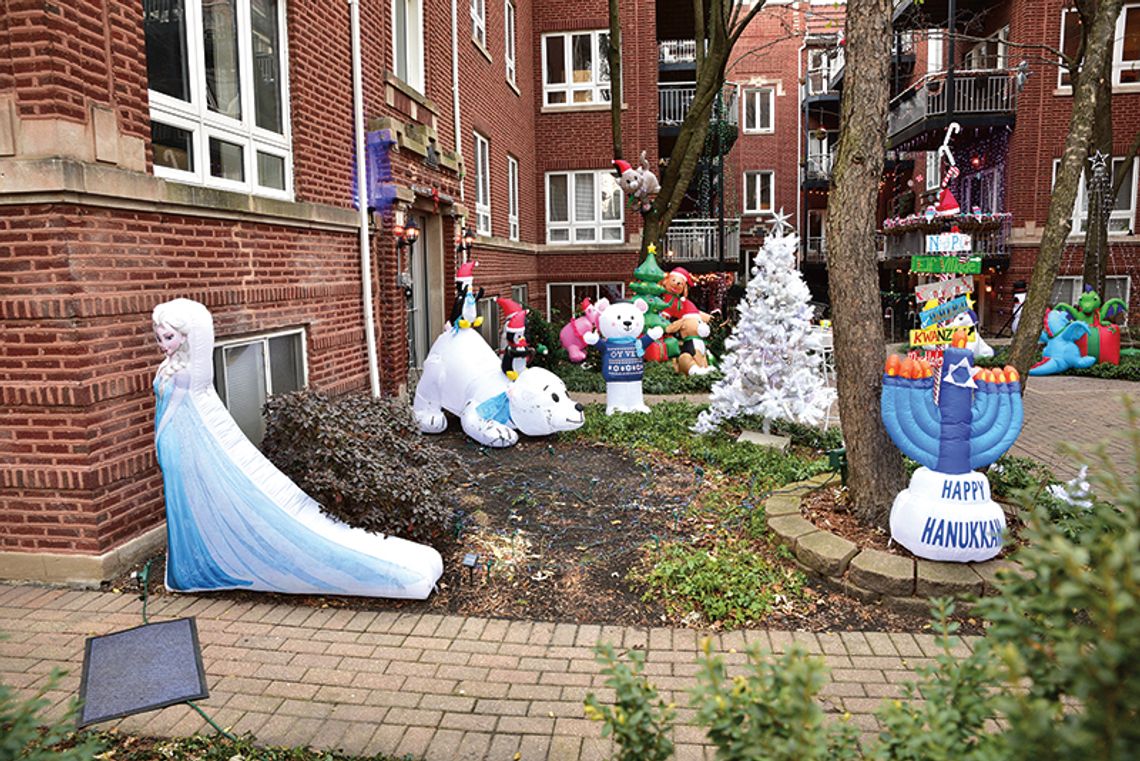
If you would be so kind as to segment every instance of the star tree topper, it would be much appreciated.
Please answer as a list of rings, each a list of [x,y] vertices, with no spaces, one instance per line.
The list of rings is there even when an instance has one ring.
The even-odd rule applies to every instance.
[[[779,211],[772,214],[773,220],[770,227],[772,234],[776,237],[782,237],[793,229],[792,225],[788,221],[790,214],[785,213],[782,206]]]

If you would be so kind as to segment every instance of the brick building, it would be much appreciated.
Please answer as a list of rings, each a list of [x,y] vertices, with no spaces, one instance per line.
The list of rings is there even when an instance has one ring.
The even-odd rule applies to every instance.
[[[952,121],[962,126],[950,143],[960,174],[949,185],[967,218],[954,220],[972,235],[973,253],[982,257],[982,274],[975,277],[978,316],[985,333],[1009,335],[1016,282],[1030,280],[1048,211],[1055,167],[1062,154],[1071,114],[1072,90],[1061,67],[1040,52],[1041,46],[1075,52],[1080,30],[1076,15],[1065,0],[958,1],[951,20],[949,2],[900,0],[895,6],[887,164],[880,195],[883,222],[880,252],[882,291],[896,295],[887,304],[885,325],[899,339],[915,323],[912,289],[933,276],[909,273],[910,255],[924,253],[924,235],[940,226],[912,220],[937,201],[945,165],[936,156]],[[842,46],[822,40],[819,83],[808,73],[804,109],[809,130],[824,129],[804,136],[808,146],[804,180],[807,213],[800,220],[805,236],[805,271],[816,294],[827,289],[821,218],[826,218],[827,172],[817,178],[812,154],[825,155],[830,148],[811,146],[825,131],[830,139],[838,125],[837,105],[843,79]],[[1114,166],[1124,160],[1140,127],[1140,3],[1126,1],[1116,27],[1113,54],[1112,118]],[[1133,278],[1140,273],[1140,238],[1136,236],[1138,168],[1134,165],[1115,201],[1109,222],[1107,295],[1129,299]],[[1052,302],[1072,301],[1080,292],[1088,193],[1083,182],[1054,292]]]
[[[162,543],[162,480],[154,460],[151,380],[159,360],[148,318],[155,304],[181,295],[205,302],[216,319],[216,387],[240,424],[257,441],[265,395],[306,386],[332,392],[377,388],[385,394],[405,393],[450,307],[458,234],[471,229],[478,285],[558,319],[586,296],[621,295],[637,261],[641,222],[615,189],[611,165],[605,0],[358,0],[360,43],[353,45],[352,4],[287,0],[79,0],[63,4],[2,0],[0,38],[0,289],[0,578],[103,579]],[[701,271],[744,271],[774,211],[794,212],[803,240],[805,269],[818,299],[826,300],[823,225],[841,82],[842,2],[770,2],[739,42],[718,113],[721,155],[706,158],[684,209],[661,242],[665,261]],[[624,156],[667,157],[693,91],[695,50],[688,2],[622,0]],[[1010,282],[1031,267],[1047,203],[1051,159],[1060,155],[1066,97],[1054,71],[1034,61],[1011,127],[1001,201],[1014,215],[989,314],[1001,309]],[[391,144],[379,153],[390,161],[394,203],[388,213],[362,216],[355,207],[354,59],[361,65],[361,109],[369,135]],[[1060,39],[1061,1],[1010,0],[1007,12],[984,15],[986,36],[1010,19],[1009,40]],[[1129,274],[1134,254],[1135,190],[1112,239],[1111,273]],[[927,72],[925,39],[908,24],[914,44],[899,52],[896,76],[899,95]],[[1139,115],[1129,73],[1117,99],[1118,143],[1126,148]],[[896,136],[892,182],[905,182],[925,144]],[[490,297],[480,305],[492,340],[500,317]],[[1122,35],[1140,23],[1140,3],[1128,3]],[[419,239],[403,245],[394,232],[415,226]],[[927,121],[922,140],[934,141],[939,128]],[[1075,245],[1065,273],[1079,270]]]

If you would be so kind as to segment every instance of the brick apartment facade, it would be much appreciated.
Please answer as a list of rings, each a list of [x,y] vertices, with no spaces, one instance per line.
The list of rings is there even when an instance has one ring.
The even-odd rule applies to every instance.
[[[314,0],[76,0],[64,3],[0,0],[0,314],[0,578],[105,579],[162,542],[163,486],[154,456],[152,378],[158,361],[149,314],[158,302],[183,295],[204,302],[216,318],[216,384],[241,424],[257,437],[264,394],[305,386],[336,393],[370,388],[357,211],[353,202],[354,144],[350,6]],[[371,217],[369,249],[380,389],[401,394],[446,318],[458,257],[453,241],[464,226],[476,229],[477,285],[549,314],[630,279],[641,237],[638,215],[606,194],[612,150],[600,39],[608,24],[605,0],[470,0],[453,5],[445,0],[359,0],[363,107],[368,129],[387,134],[396,201],[391,213]],[[742,231],[726,262],[694,262],[692,268],[728,268],[758,248],[772,211],[794,212],[805,246],[805,268],[820,300],[826,297],[818,212],[826,208],[826,176],[804,183],[805,166],[827,146],[833,102],[826,93],[804,106],[824,52],[838,48],[843,4],[804,2],[767,7],[748,30],[729,69],[737,134],[725,161],[724,212]],[[665,86],[683,90],[690,73],[664,42],[692,36],[687,2],[622,0],[624,155],[632,161],[644,150],[653,166],[669,151]],[[1043,68],[1038,64],[1019,98],[1004,188],[1014,221],[1005,273],[993,279],[999,306],[1013,279],[1028,275],[1048,203],[1049,160],[1061,153],[1067,102]],[[1061,1],[1011,0],[1010,40],[1057,40]],[[1123,151],[1138,126],[1140,94],[1116,98],[1117,140]],[[1114,236],[1110,273],[1133,272],[1134,236]],[[421,232],[415,245],[398,247],[394,227],[412,222]],[[1079,246],[1066,255],[1066,272],[1079,271]],[[498,314],[490,300],[482,305],[492,335]],[[922,42],[915,45],[915,73],[925,72]],[[454,41],[459,81],[452,81]]]

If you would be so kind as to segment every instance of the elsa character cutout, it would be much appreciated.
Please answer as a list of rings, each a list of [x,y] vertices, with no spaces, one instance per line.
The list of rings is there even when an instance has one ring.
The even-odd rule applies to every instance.
[[[236,589],[309,594],[338,594],[416,599],[427,598],[442,572],[442,559],[435,549],[399,538],[379,536],[332,519],[314,501],[266,459],[243,434],[213,389],[213,319],[204,305],[184,298],[157,305],[153,312],[154,337],[165,356],[153,383],[156,400],[155,442],[165,490],[168,546],[165,581],[168,589],[185,592]]]

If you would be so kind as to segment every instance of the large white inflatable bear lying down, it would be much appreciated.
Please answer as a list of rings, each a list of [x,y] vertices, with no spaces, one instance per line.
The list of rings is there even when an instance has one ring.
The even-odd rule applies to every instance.
[[[423,433],[440,433],[448,427],[444,410],[459,416],[464,432],[474,440],[491,447],[507,447],[517,443],[518,431],[530,436],[544,436],[560,431],[577,429],[585,422],[583,406],[570,399],[561,378],[542,368],[526,368],[513,383],[502,372],[500,359],[475,328],[448,329],[436,339],[425,361],[414,399],[414,415]]]

